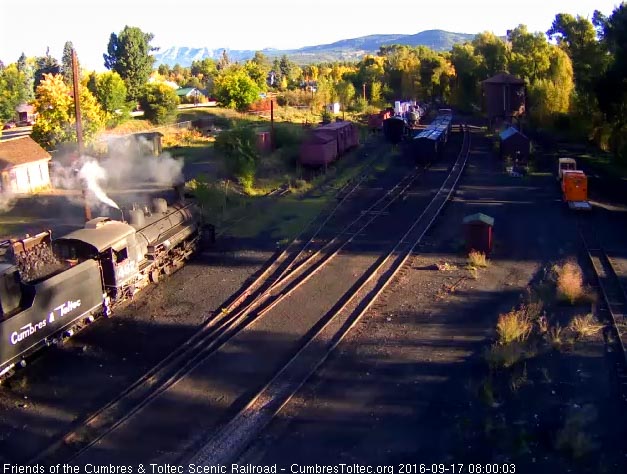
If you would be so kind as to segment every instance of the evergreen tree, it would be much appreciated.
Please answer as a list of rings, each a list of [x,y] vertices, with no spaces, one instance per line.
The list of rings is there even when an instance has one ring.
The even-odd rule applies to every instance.
[[[68,85],[72,85],[73,81],[73,77],[72,58],[73,45],[71,41],[66,41],[64,46],[63,51],[61,66],[61,71],[60,71],[63,76],[65,81]]]
[[[151,47],[150,42],[155,36],[150,33],[144,33],[140,28],[126,26],[118,35],[112,33],[108,44],[107,53],[103,55],[105,67],[118,73],[125,83],[127,88],[129,100],[137,100],[141,94],[142,90],[152,71],[154,58],[150,53],[158,48]]]

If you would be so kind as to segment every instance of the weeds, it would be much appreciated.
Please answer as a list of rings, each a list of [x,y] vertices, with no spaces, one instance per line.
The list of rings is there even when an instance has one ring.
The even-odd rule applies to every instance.
[[[559,350],[564,343],[563,334],[562,335],[563,329],[559,324],[557,324],[551,328],[550,328],[546,334],[548,340],[552,347]]]
[[[485,253],[473,250],[468,254],[469,265],[476,268],[487,268],[488,264]]]
[[[583,315],[575,316],[570,323],[568,327],[576,336],[578,338],[585,338],[591,336],[595,334],[602,329],[602,325],[597,324],[592,314]]]
[[[594,421],[597,417],[596,409],[590,404],[580,408],[572,409],[565,420],[563,428],[558,431],[556,441],[556,445],[557,449],[567,452],[575,459],[581,458],[588,454],[596,448],[596,446],[591,437],[587,433],[586,425]]]
[[[491,378],[486,378],[481,385],[479,389],[479,397],[483,403],[490,407],[494,405],[495,403],[493,384]]]
[[[530,334],[532,327],[531,321],[524,310],[520,309],[521,310],[513,310],[507,313],[500,315],[497,324],[497,330],[498,340],[500,344],[505,345],[515,341],[525,341]]]
[[[516,364],[526,356],[525,350],[519,342],[514,342],[505,345],[495,344],[488,349],[484,356],[491,370],[498,370],[511,367]]]
[[[573,261],[567,261],[561,265],[554,265],[553,270],[557,276],[557,296],[559,300],[567,301],[571,304],[573,304],[584,296],[583,277],[581,269],[577,263]]]
[[[525,363],[521,371],[516,371],[511,375],[509,385],[512,392],[516,392],[524,385],[528,384],[527,367]]]

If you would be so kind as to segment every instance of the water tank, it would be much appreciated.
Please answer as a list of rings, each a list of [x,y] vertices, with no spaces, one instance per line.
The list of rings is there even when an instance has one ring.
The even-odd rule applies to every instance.
[[[131,226],[138,228],[142,228],[145,224],[145,220],[144,213],[141,209],[134,209],[129,211],[130,217],[130,222]]]
[[[165,199],[161,198],[156,198],[152,200],[153,206],[153,212],[156,214],[165,214],[167,211],[167,203]]]

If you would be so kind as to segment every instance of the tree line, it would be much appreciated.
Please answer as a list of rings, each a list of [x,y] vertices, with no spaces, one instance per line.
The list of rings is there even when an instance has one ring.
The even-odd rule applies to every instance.
[[[126,120],[129,110],[140,104],[148,118],[158,123],[170,120],[180,99],[166,81],[172,81],[181,86],[201,89],[227,107],[245,111],[258,100],[262,92],[274,91],[280,105],[303,105],[318,107],[338,100],[345,108],[360,112],[373,111],[396,100],[440,101],[468,111],[481,109],[481,81],[504,70],[523,79],[527,85],[530,122],[536,127],[555,127],[575,131],[623,157],[627,156],[626,122],[627,102],[627,5],[624,1],[607,17],[596,11],[591,20],[568,14],[557,14],[548,32],[530,32],[524,24],[515,27],[503,38],[488,32],[479,33],[471,42],[456,45],[448,52],[436,52],[425,46],[392,45],[383,47],[375,54],[364,56],[361,61],[297,65],[286,56],[270,59],[259,51],[248,61],[232,62],[225,51],[218,60],[208,59],[194,61],[190,67],[160,65],[155,71],[151,33],[127,26],[118,34],[112,33],[103,58],[108,72],[83,75],[81,97],[89,131]],[[16,63],[0,66],[0,119],[10,119],[19,103],[33,101],[40,115],[33,136],[48,147],[72,138],[73,111],[68,99],[71,83],[71,43],[67,42],[60,63],[48,54],[38,58],[20,57]],[[151,74],[156,80],[149,84]]]

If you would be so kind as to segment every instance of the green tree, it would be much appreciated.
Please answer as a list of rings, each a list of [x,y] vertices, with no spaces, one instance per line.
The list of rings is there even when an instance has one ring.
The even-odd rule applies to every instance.
[[[240,184],[248,191],[253,188],[258,161],[258,154],[255,145],[255,135],[253,130],[247,127],[242,127],[221,132],[216,139],[215,145],[215,149],[222,155],[226,170],[237,179]]]
[[[265,91],[267,86],[266,84],[267,74],[258,63],[251,60],[246,62],[244,66],[244,70],[248,75],[257,85],[261,91]]]
[[[508,32],[508,38],[511,44],[511,51],[509,60],[510,72],[523,78],[532,83],[537,79],[541,79],[545,77],[550,67],[549,46],[545,34],[540,32],[534,33],[530,33],[525,25],[520,25],[514,29]]]
[[[507,48],[505,42],[490,32],[484,32],[475,36],[472,42],[475,53],[483,58],[479,74],[485,78],[493,76],[499,72],[507,70]]]
[[[117,72],[113,71],[109,71],[100,74],[92,73],[87,86],[97,100],[104,112],[108,123],[112,125],[120,122],[129,116],[126,103],[127,95],[127,90],[124,82]]]
[[[256,82],[251,79],[241,67],[236,67],[232,66],[222,71],[215,80],[214,89],[214,93],[218,101],[226,107],[243,111],[259,98],[260,89]]]
[[[142,92],[142,88],[149,78],[154,62],[154,58],[150,53],[158,48],[151,47],[150,43],[155,36],[150,33],[144,33],[140,28],[125,26],[119,35],[111,34],[107,49],[108,53],[103,55],[105,67],[118,73],[125,82],[129,99],[136,100]]]
[[[74,103],[70,87],[64,81],[63,76],[58,75],[45,75],[38,87],[36,93],[35,107],[39,115],[37,121],[33,127],[32,137],[41,145],[46,148],[53,148],[59,143],[76,141],[76,135],[75,124],[76,120]],[[86,87],[79,87],[79,93],[82,121],[83,137],[86,142],[90,142],[103,127],[103,112],[95,98]]]
[[[34,81],[33,85],[35,91],[43,78],[44,74],[59,74],[61,68],[57,60],[51,56],[49,52],[49,48],[47,48],[45,56],[36,58],[36,64],[34,74]]]
[[[18,68],[18,64],[13,63],[0,70],[0,120],[9,120],[15,117],[16,113],[15,108],[22,103],[27,101],[29,97],[29,92],[28,85],[25,73]]]
[[[451,54],[451,62],[455,70],[456,74],[453,93],[453,103],[458,107],[464,110],[469,110],[473,104],[475,105],[479,103],[479,93],[480,81],[486,78],[482,76],[482,58],[476,54],[474,46],[470,42],[462,45],[458,44],[453,46]]]
[[[230,58],[229,58],[227,53],[226,50],[223,50],[222,54],[216,66],[217,70],[221,71],[224,70],[230,66],[231,64]]]
[[[174,90],[168,85],[161,83],[154,83],[144,85],[142,94],[139,98],[139,102],[144,112],[145,117],[154,123],[159,124],[166,123],[174,118],[179,103],[179,99]]]
[[[381,100],[382,86],[381,82],[375,80],[371,82],[370,93],[370,100],[371,104],[378,106],[380,104]]]
[[[566,53],[556,46],[551,46],[550,51],[550,68],[546,77],[538,79],[532,83],[529,89],[530,107],[530,113],[532,117],[538,125],[546,126],[550,125],[559,114],[564,114],[569,113],[574,86],[572,62]]]
[[[72,57],[73,45],[71,41],[66,41],[65,45],[64,45],[60,72],[63,76],[65,81],[69,85],[73,84],[73,78]],[[79,69],[80,72],[80,66]]]
[[[603,27],[603,41],[611,56],[607,70],[600,76],[597,88],[597,95],[600,107],[611,127],[610,147],[614,154],[627,161],[627,3],[623,2],[620,6],[615,9],[610,17],[602,23]]]
[[[356,92],[355,88],[351,82],[345,81],[340,81],[336,86],[336,91],[344,111],[351,105],[354,98],[355,98]]]

